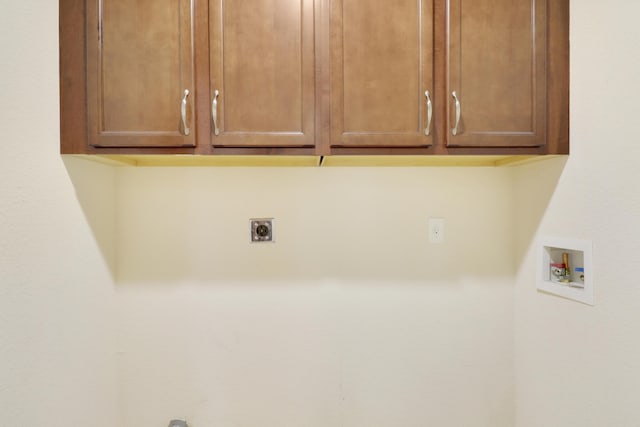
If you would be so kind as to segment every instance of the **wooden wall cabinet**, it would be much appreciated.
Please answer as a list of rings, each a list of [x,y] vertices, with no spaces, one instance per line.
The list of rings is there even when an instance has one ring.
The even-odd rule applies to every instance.
[[[330,19],[330,139],[332,147],[428,147],[434,145],[434,135],[432,128],[434,107],[434,61],[433,52],[434,17],[432,0],[373,1],[361,0],[332,0]]]
[[[314,0],[210,0],[209,5],[210,88],[212,121],[211,146],[218,147],[315,147],[315,43]]]
[[[568,0],[299,0],[60,0],[61,118],[61,153],[89,154],[326,155],[531,155],[568,153],[568,21]]]
[[[195,132],[191,131],[193,121],[192,106],[194,87],[193,4],[188,0],[98,0],[87,2],[87,92],[88,144],[93,147],[195,147]]]
[[[546,76],[547,40],[547,5],[545,1],[535,0],[450,0],[448,17],[447,54],[447,147],[543,147],[546,143],[546,114],[547,92]]]

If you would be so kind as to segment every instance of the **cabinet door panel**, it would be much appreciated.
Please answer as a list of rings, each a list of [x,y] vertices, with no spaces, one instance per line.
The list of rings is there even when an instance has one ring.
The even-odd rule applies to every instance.
[[[88,56],[87,66],[89,131],[89,145],[101,147],[181,147],[194,145],[193,90],[192,0],[98,0],[87,2],[88,38],[87,48]],[[187,136],[186,128],[191,128]]]
[[[261,147],[314,146],[315,99],[314,52],[314,0],[211,0],[210,5],[210,73],[212,97],[215,90],[219,91],[216,108],[218,135],[212,134],[212,145],[217,146],[246,146]]]
[[[449,9],[448,80],[448,124],[447,141],[449,146],[510,147],[543,146],[546,139],[546,0],[450,0]],[[456,126],[456,102],[453,91],[459,100],[459,119],[456,136],[453,131]]]
[[[424,92],[429,90],[429,98],[434,102],[432,82],[433,70],[433,2],[425,0],[403,0],[391,2],[384,2],[365,0],[331,0],[330,42],[331,82],[331,146],[427,146],[431,144],[431,136],[425,133],[427,122],[427,97]]]

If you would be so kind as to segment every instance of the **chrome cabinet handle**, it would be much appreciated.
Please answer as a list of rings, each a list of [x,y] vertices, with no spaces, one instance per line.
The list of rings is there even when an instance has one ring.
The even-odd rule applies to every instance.
[[[430,135],[430,131],[432,119],[432,103],[430,95],[430,93],[427,89],[425,92],[425,96],[427,101],[427,124],[425,130],[425,136],[429,136]]]
[[[218,103],[217,99],[219,95],[219,91],[215,89],[212,104],[212,117],[214,128],[214,133],[217,137],[219,134],[219,129],[217,123],[217,115]]]
[[[187,100],[190,93],[188,89],[185,89],[183,97],[181,103],[181,112],[182,128],[183,126],[182,132],[184,136],[188,136],[190,133],[190,128],[188,127],[187,118]]]
[[[459,134],[459,129],[458,129],[460,121],[461,109],[460,101],[459,100],[455,91],[454,92],[453,90],[452,95],[455,100],[455,111],[456,119],[454,128],[452,130],[452,134],[455,136]]]

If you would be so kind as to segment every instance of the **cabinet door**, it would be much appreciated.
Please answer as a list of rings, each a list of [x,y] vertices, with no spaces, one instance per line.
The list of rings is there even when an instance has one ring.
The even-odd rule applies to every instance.
[[[331,145],[350,147],[415,147],[432,145],[433,125],[428,118],[433,118],[434,89],[433,84],[433,1],[423,0],[373,1],[369,0],[330,0],[330,93]]]
[[[87,2],[88,37],[87,46],[87,64],[89,144],[100,147],[181,147],[194,145],[194,121],[192,116],[193,90],[192,0],[92,0]]]
[[[447,146],[476,147],[521,147],[542,146],[546,142],[546,0],[449,0],[448,67],[448,91]]]
[[[301,147],[314,145],[315,112],[314,39],[314,0],[209,0],[211,109],[212,117],[212,145],[223,147]]]

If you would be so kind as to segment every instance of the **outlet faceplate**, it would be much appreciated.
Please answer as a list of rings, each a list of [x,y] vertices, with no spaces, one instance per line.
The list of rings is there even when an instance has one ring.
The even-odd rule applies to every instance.
[[[429,243],[440,243],[444,242],[444,218],[429,218],[428,224],[429,230],[428,229],[429,235]]]
[[[255,218],[250,220],[251,242],[274,242],[273,229],[273,218]]]

